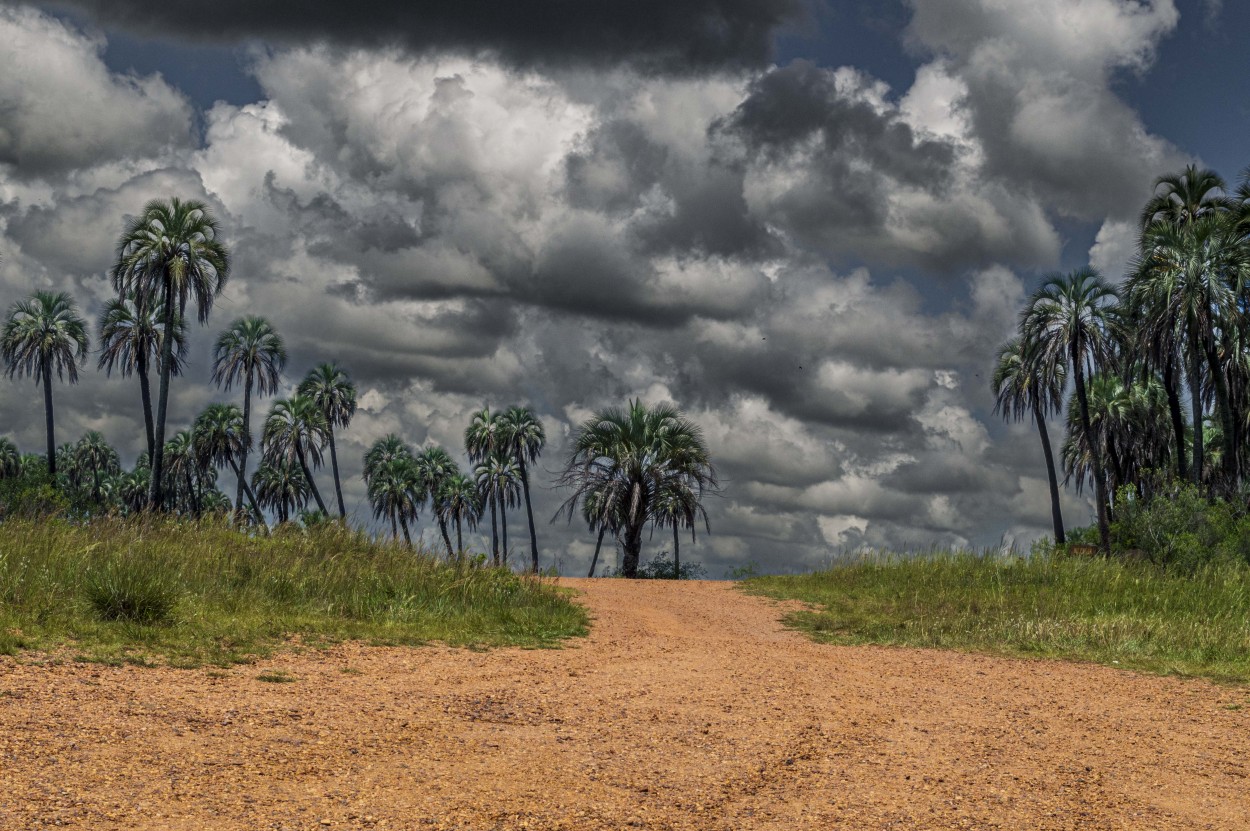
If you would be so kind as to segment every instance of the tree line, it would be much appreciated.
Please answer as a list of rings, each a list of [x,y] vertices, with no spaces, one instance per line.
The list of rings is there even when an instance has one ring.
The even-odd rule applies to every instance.
[[[1090,268],[1049,276],[1020,312],[1016,336],[999,349],[992,384],[997,411],[1010,420],[1033,419],[1042,444],[1049,483],[1055,541],[1065,543],[1057,467],[1078,490],[1093,485],[1100,548],[1111,551],[1110,529],[1117,498],[1147,501],[1164,492],[1160,486],[1170,481],[1191,482],[1213,498],[1230,498],[1239,493],[1250,450],[1246,438],[1250,422],[1250,181],[1250,168],[1233,189],[1215,172],[1190,165],[1179,173],[1161,176],[1139,217],[1137,250],[1119,287]],[[1046,419],[1062,415],[1066,434],[1056,463]]]
[[[124,227],[109,275],[117,295],[106,303],[98,324],[98,370],[138,379],[147,445],[131,471],[122,470],[119,455],[99,431],[89,431],[75,443],[56,446],[53,377],[74,384],[89,352],[88,325],[67,292],[37,291],[10,306],[0,336],[0,354],[9,377],[30,377],[43,388],[47,454],[20,454],[11,440],[0,436],[0,479],[30,474],[39,467],[56,489],[76,495],[88,511],[174,512],[196,517],[211,513],[234,515],[236,521],[266,527],[266,511],[279,523],[332,514],[312,474],[329,458],[337,516],[346,521],[335,433],[348,427],[357,407],[357,390],[348,373],[333,361],[312,367],[291,397],[274,401],[262,425],[259,465],[248,478],[253,398],[277,394],[288,357],[283,339],[264,316],[243,316],[220,333],[213,346],[211,379],[222,390],[242,389],[242,404],[222,402],[209,404],[190,426],[167,437],[170,381],[186,371],[188,304],[203,325],[230,277],[230,257],[217,223],[203,203],[173,198],[151,202]],[[574,490],[557,515],[580,516],[597,537],[592,576],[605,535],[611,533],[624,549],[623,575],[636,576],[644,527],[672,527],[674,558],[679,566],[678,531],[708,525],[701,499],[719,488],[701,431],[673,408],[631,402],[627,409],[601,409],[574,433],[574,449],[557,482]],[[464,552],[463,532],[491,515],[491,563],[508,565],[507,514],[524,504],[533,571],[540,569],[530,476],[547,442],[543,424],[530,408],[514,406],[495,412],[486,407],[474,414],[464,434],[464,448],[474,468],[467,474],[441,446],[413,449],[394,433],[376,441],[365,454],[363,478],[374,518],[388,524],[393,538],[412,545],[411,527],[423,506],[430,510],[449,558]],[[233,501],[217,484],[222,470],[235,476]],[[155,404],[151,387],[153,373],[157,384]]]

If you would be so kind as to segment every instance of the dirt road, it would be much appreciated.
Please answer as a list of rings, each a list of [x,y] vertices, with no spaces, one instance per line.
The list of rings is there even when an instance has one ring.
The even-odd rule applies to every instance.
[[[809,829],[1250,829],[1250,691],[1059,662],[1007,660],[929,651],[821,646],[780,628],[775,604],[742,595],[726,584],[572,580],[596,618],[592,636],[561,650],[488,652],[346,646],[320,653],[290,654],[226,671],[28,665],[0,658],[0,830],[65,827],[100,829]],[[263,682],[257,676],[275,670],[291,674],[294,683]]]

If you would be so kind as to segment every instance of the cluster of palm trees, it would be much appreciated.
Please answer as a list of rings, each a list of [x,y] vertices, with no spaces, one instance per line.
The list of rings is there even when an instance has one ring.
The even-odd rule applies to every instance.
[[[67,292],[38,291],[9,308],[0,337],[0,353],[10,377],[29,376],[42,386],[46,420],[47,454],[21,455],[11,441],[0,436],[0,479],[45,467],[52,484],[90,511],[172,511],[192,516],[233,513],[238,521],[266,525],[266,511],[280,523],[298,518],[312,500],[321,516],[331,515],[314,475],[329,454],[338,517],[346,520],[335,434],[349,425],[356,409],[356,388],[345,371],[333,362],[314,366],[291,397],[274,401],[263,423],[258,467],[248,478],[253,398],[277,394],[288,357],[282,338],[266,318],[246,315],[230,324],[214,342],[211,378],[224,391],[242,388],[242,403],[210,403],[189,427],[167,436],[170,383],[187,369],[187,306],[193,303],[199,322],[205,323],[230,274],[230,259],[215,220],[203,203],[176,199],[151,201],[123,230],[109,276],[117,295],[106,304],[99,322],[98,369],[138,379],[147,445],[130,471],[123,470],[118,453],[97,430],[57,448],[52,377],[74,384],[89,352],[88,326]],[[673,408],[632,402],[627,410],[604,409],[579,428],[561,483],[574,489],[560,512],[580,516],[597,536],[592,575],[605,536],[610,532],[624,548],[623,574],[636,576],[644,527],[672,527],[674,558],[680,572],[678,530],[708,523],[701,499],[719,487],[700,431]],[[531,494],[531,473],[546,443],[545,428],[532,410],[515,405],[497,412],[485,407],[473,415],[463,437],[472,472],[465,473],[445,449],[433,445],[414,451],[393,433],[372,444],[364,458],[364,479],[373,515],[410,544],[420,508],[428,505],[450,558],[464,552],[463,532],[491,515],[491,562],[508,564],[508,512],[524,505],[529,535],[530,569],[539,571],[539,557]],[[217,484],[222,470],[235,478],[233,501]],[[156,375],[155,404],[150,385]]]
[[[470,478],[446,451],[434,445],[415,452],[393,433],[376,441],[365,454],[364,477],[375,518],[389,522],[395,539],[401,531],[406,542],[411,542],[410,524],[416,521],[421,506],[429,504],[449,555],[463,550],[463,528],[475,529],[488,510],[491,518],[491,562],[496,565],[508,564],[507,510],[524,502],[528,520],[532,571],[539,571],[539,558],[530,493],[529,467],[539,459],[547,438],[541,422],[529,408],[515,406],[493,413],[488,406],[475,413],[465,431],[465,449],[474,467]],[[455,524],[457,543],[453,549],[448,526]]]
[[[1237,492],[1250,451],[1245,439],[1250,419],[1250,170],[1234,191],[1215,172],[1190,166],[1180,173],[1158,178],[1154,195],[1142,211],[1138,252],[1118,289],[1090,268],[1051,277],[1030,297],[1020,315],[1018,335],[1000,349],[992,385],[998,409],[1006,418],[1035,420],[1048,468],[1055,541],[1065,542],[1055,461],[1046,426],[1047,416],[1064,413],[1067,431],[1060,455],[1066,481],[1094,487],[1101,546],[1109,552],[1114,495],[1128,488],[1129,498],[1151,499],[1155,485],[1167,477],[1192,481],[1216,497]],[[1063,399],[1069,381],[1074,391],[1065,409]]]

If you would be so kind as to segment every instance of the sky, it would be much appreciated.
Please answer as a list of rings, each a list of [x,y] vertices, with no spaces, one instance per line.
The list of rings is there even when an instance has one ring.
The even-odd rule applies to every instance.
[[[596,410],[636,399],[675,404],[702,427],[724,489],[706,502],[712,529],[681,549],[715,578],[749,563],[766,572],[804,571],[860,547],[1025,546],[1050,530],[1049,498],[1036,428],[996,417],[988,384],[996,349],[1012,334],[1022,301],[1048,274],[1091,265],[1118,281],[1134,246],[1133,222],[1158,176],[1200,162],[1234,181],[1249,163],[1250,81],[1239,46],[1250,32],[1250,8],[1216,0],[899,0],[639,0],[633,3],[376,0],[364,14],[345,4],[226,0],[206,10],[190,0],[65,0],[53,3],[0,3],[0,302],[5,308],[37,287],[69,291],[93,322],[113,291],[106,274],[124,222],[152,198],[198,198],[212,207],[235,262],[207,325],[193,332],[188,372],[171,386],[170,427],[186,427],[206,404],[238,397],[210,384],[210,346],[217,332],[245,313],[269,317],[290,350],[283,397],[316,362],[338,360],[358,383],[360,410],[338,440],[348,509],[360,523],[370,519],[359,470],[365,448],[387,432],[462,454],[463,431],[475,409],[524,404],[541,416],[549,440],[533,480],[543,566],[584,573],[595,539],[581,523],[548,523],[565,496],[554,485],[576,427]],[[100,429],[130,463],[144,444],[136,382],[94,372],[94,354],[76,389],[56,388],[58,443]],[[0,381],[0,431],[31,452],[44,447],[41,397],[29,379]],[[1068,526],[1092,522],[1091,502],[1067,488],[1062,503]],[[663,532],[644,545],[644,558],[669,546]],[[525,546],[518,513],[510,537]]]

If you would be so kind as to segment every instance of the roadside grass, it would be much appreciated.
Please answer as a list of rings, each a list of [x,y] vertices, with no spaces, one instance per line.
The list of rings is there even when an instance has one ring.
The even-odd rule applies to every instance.
[[[841,644],[874,644],[954,649],[1013,656],[1077,659],[1156,673],[1203,677],[1236,684],[1250,681],[1250,567],[1242,563],[1211,563],[1181,575],[1150,563],[1038,553],[1031,556],[998,553],[934,552],[925,554],[860,556],[807,575],[756,577],[740,584],[746,592],[782,599],[798,599],[819,608],[789,613],[784,622],[820,641]]]
[[[267,536],[251,536],[219,522],[154,518],[137,520],[105,519],[81,525],[58,519],[28,520],[14,518],[0,523],[0,655],[31,651],[115,664],[226,665],[251,661],[291,644],[315,647],[353,638],[380,645],[440,643],[478,648],[496,646],[553,647],[566,638],[587,633],[586,611],[549,583],[471,564],[448,564],[428,552],[376,541],[331,522],[308,530],[284,527]]]

